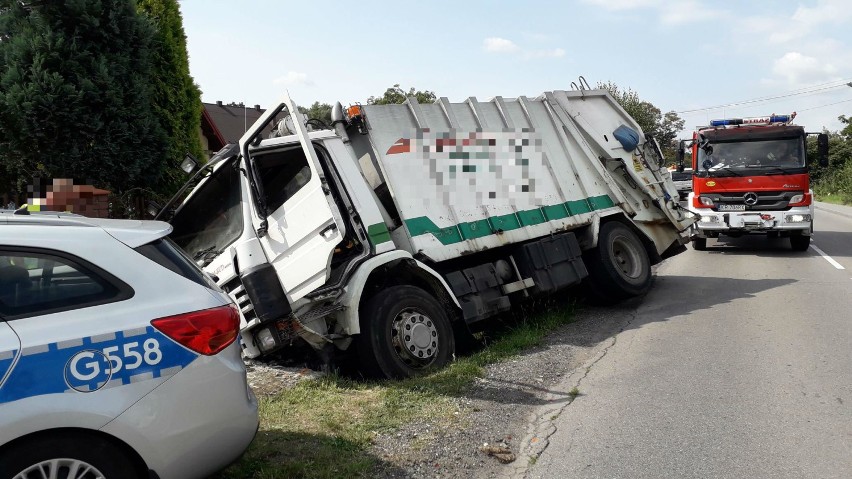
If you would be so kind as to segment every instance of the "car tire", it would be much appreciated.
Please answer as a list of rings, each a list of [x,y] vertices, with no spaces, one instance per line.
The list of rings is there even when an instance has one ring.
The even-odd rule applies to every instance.
[[[417,287],[403,285],[384,289],[368,300],[360,309],[361,331],[356,339],[361,371],[372,377],[397,378],[414,377],[445,366],[455,355],[455,340],[452,326],[446,312],[439,302],[427,292]]]
[[[651,269],[648,254],[643,244],[631,229],[619,221],[612,221],[602,225],[599,232],[598,246],[584,253],[584,261],[589,271],[589,288],[591,293],[599,299],[610,301],[623,299],[644,294],[649,290],[651,283]]]
[[[705,251],[707,247],[707,238],[693,238],[691,241],[692,246],[694,250],[699,251]]]
[[[108,479],[143,479],[148,476],[139,463],[129,456],[124,448],[95,434],[56,432],[14,445],[0,454],[0,478],[25,478],[72,477],[88,478],[101,477]],[[91,474],[86,475],[80,470],[85,467],[91,468]],[[78,471],[76,475],[72,473],[75,467]],[[40,465],[42,470],[37,470]]]

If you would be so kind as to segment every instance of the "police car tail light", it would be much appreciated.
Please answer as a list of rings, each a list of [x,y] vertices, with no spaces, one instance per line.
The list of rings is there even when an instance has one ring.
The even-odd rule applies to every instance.
[[[214,308],[151,320],[152,325],[167,336],[192,351],[205,355],[214,355],[223,350],[236,339],[239,329],[239,313],[233,304]]]

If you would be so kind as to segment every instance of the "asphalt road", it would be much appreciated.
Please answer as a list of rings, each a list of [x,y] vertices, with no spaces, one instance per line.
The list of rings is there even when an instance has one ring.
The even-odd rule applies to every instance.
[[[852,238],[852,208],[818,205],[812,248],[803,253],[790,251],[788,240],[753,237],[708,242],[708,251],[688,251],[660,265],[652,292],[635,308],[633,319],[579,381],[579,396],[551,420],[556,429],[543,453],[525,475],[534,478],[852,478]],[[830,257],[825,259],[813,245]]]

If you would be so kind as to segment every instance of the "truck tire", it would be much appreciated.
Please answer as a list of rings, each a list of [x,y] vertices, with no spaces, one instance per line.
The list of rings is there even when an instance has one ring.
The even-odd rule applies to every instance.
[[[361,371],[373,377],[402,378],[417,376],[444,366],[454,357],[455,347],[453,329],[446,312],[438,301],[427,292],[419,288],[405,285],[392,287],[382,290],[363,305],[360,312],[361,322],[361,332],[356,339]]]
[[[789,237],[790,243],[792,250],[800,252],[808,250],[810,243],[811,236],[807,235],[793,235]]]
[[[598,246],[584,254],[584,260],[589,271],[590,285],[593,295],[600,299],[617,300],[644,294],[649,290],[651,282],[651,269],[648,254],[644,246],[635,233],[628,226],[616,221],[602,224],[599,234]]]
[[[707,240],[706,238],[693,238],[691,241],[693,249],[699,251],[704,251],[706,250],[706,246]]]
[[[141,479],[148,476],[142,473],[138,465],[122,449],[111,442],[92,434],[58,432],[50,436],[41,435],[36,439],[17,444],[0,454],[0,477],[7,478],[17,477],[28,478],[66,477],[72,470],[77,472],[72,477],[102,477],[106,479]],[[81,475],[88,469],[87,475]]]

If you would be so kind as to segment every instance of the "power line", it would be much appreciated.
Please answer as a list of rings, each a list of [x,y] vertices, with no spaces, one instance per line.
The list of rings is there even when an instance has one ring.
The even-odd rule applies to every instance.
[[[675,112],[681,114],[698,112],[743,105],[769,101],[793,96],[817,93],[846,86],[852,86],[852,81],[847,80],[842,80],[840,84],[837,81],[791,91],[780,95],[763,97],[720,105],[708,107],[679,111]]]
[[[823,107],[835,105],[852,101],[852,99],[846,99],[848,100],[844,100],[836,102],[809,108],[801,109],[798,111],[806,111],[821,108]]]

